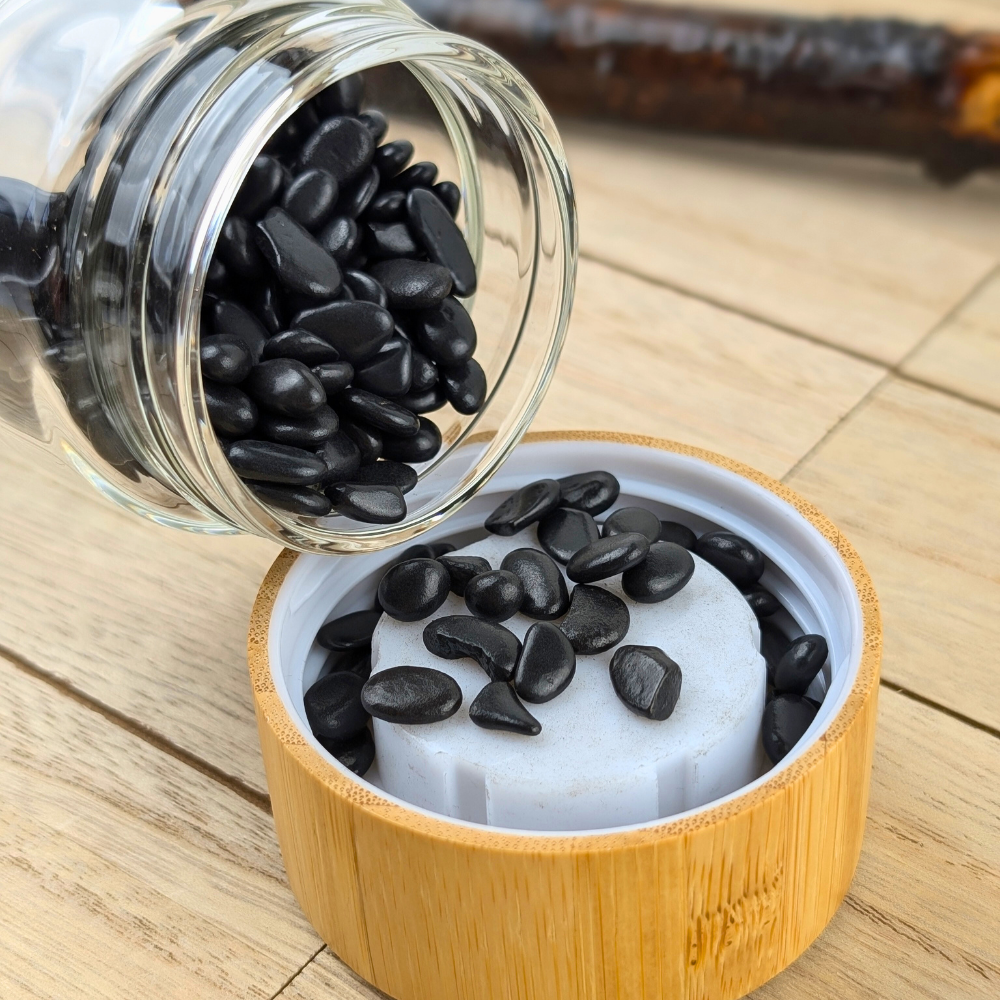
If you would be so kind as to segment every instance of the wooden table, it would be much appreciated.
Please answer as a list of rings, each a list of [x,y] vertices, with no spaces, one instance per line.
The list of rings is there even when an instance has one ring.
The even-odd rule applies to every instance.
[[[913,166],[856,157],[778,150],[567,122],[564,133],[578,191],[582,225],[580,279],[569,344],[536,428],[616,428],[675,438],[730,454],[790,483],[837,521],[865,557],[884,604],[886,643],[877,748],[865,848],[851,894],[823,936],[796,964],[755,994],[761,998],[982,998],[1000,996],[1000,296],[1000,177],[978,177],[956,190],[934,189]],[[277,550],[259,539],[193,537],[158,527],[106,505],[82,480],[28,443],[3,441],[0,512],[0,998],[274,998],[322,1000],[377,996],[330,955],[303,918],[286,884],[271,821],[245,666],[245,628],[255,589]]]

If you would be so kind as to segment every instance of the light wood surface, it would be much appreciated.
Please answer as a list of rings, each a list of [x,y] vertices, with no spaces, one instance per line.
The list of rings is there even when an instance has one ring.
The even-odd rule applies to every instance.
[[[585,271],[601,297],[582,284],[566,360],[538,421],[544,428],[608,426],[604,385],[622,352],[600,333],[605,321],[649,363],[623,362],[641,406],[629,403],[618,429],[682,437],[781,475],[843,525],[875,576],[886,632],[885,675],[909,695],[883,688],[869,822],[859,870],[847,900],[817,944],[759,995],[786,998],[993,998],[1000,992],[997,829],[998,705],[991,679],[1000,674],[997,400],[993,395],[1000,311],[990,307],[990,275],[1000,262],[1000,183],[980,177],[951,192],[935,189],[910,166],[564,123],[580,200]],[[281,888],[270,818],[239,795],[265,790],[244,658],[245,628],[254,592],[276,549],[256,539],[185,537],[110,508],[71,472],[28,444],[5,439],[0,450],[0,644],[80,694],[3,672],[5,700],[49,724],[0,728],[0,996],[6,998],[272,996],[318,999],[371,1000],[328,952],[307,963],[315,938]],[[867,9],[1000,26],[1000,4],[897,0]],[[208,901],[203,911],[173,904],[181,893],[166,874],[180,851],[165,834],[180,824],[197,860],[177,868]],[[35,843],[50,845],[37,872],[20,860]],[[184,788],[198,793],[179,822],[172,796]],[[848,10],[838,3],[789,0],[794,9]],[[922,384],[877,376],[899,364]],[[239,900],[264,900],[266,913],[247,915]],[[58,753],[44,747],[55,727],[64,741]],[[93,776],[113,759],[116,781]],[[132,808],[156,821],[127,820]],[[673,364],[664,337],[682,354]],[[18,811],[8,805],[15,776]]]

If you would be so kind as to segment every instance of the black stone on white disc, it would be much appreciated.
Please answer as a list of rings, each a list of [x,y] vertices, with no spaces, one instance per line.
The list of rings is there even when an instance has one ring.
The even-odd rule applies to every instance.
[[[630,626],[630,615],[627,605],[616,595],[602,588],[586,584],[577,584],[571,594],[569,612],[559,625],[578,655],[589,655],[603,652],[615,646],[625,638]]]
[[[419,558],[399,563],[389,568],[382,578],[378,588],[379,603],[387,615],[399,621],[412,622],[427,618],[437,610],[447,597],[450,589],[450,577],[445,567],[435,559]]]
[[[510,536],[516,534],[547,515],[556,508],[560,500],[559,484],[553,479],[543,479],[527,485],[516,491],[499,505],[484,522],[487,531],[502,536]]]
[[[647,537],[635,531],[622,534],[604,537],[590,544],[576,553],[567,565],[567,574],[570,580],[580,583],[590,583],[609,578],[625,571],[642,562],[648,553],[650,546]]]
[[[561,488],[561,505],[567,507],[584,511],[594,516],[610,508],[618,498],[620,491],[619,481],[611,474],[604,471],[593,471],[564,477],[558,480]]]
[[[405,665],[390,668],[373,675],[365,684],[362,693],[362,702],[366,710],[375,718],[398,724],[427,724],[442,721],[455,714],[463,702],[461,689],[455,680],[443,672],[430,668]]]
[[[519,611],[532,619],[552,620],[565,614],[569,606],[569,596],[564,578],[558,566],[548,554],[537,549],[525,547],[508,552],[502,560],[501,569],[508,570],[518,576],[524,586],[524,596]]]
[[[523,700],[533,703],[542,703],[552,700],[566,689],[574,677],[576,669],[576,654],[569,640],[559,628],[550,622],[541,621],[530,626],[524,637],[522,652],[515,671],[513,680],[515,691]]]
[[[499,569],[485,572],[469,580],[465,587],[464,595],[467,608],[474,616],[490,621],[499,622],[507,620],[519,611],[524,597],[524,587],[519,577],[507,570]]]
[[[652,512],[645,508],[636,506],[618,508],[608,516],[602,526],[602,536],[608,536],[630,532],[638,532],[646,536],[650,544],[658,541],[661,530],[661,522]]]
[[[511,631],[498,623],[486,621],[467,615],[454,615],[435,619],[426,626],[423,633],[424,646],[432,653],[447,659],[473,658],[493,681],[510,681],[521,652],[521,643]]]
[[[503,681],[494,681],[484,687],[475,698],[469,709],[469,716],[473,723],[485,729],[503,731],[532,736],[538,735],[543,727],[527,710],[507,683]]]
[[[451,592],[463,598],[465,592],[465,588],[467,584],[473,577],[491,570],[491,565],[485,558],[477,556],[461,554],[450,554],[439,557],[439,561],[445,566],[449,573]]]
[[[758,581],[764,571],[764,559],[762,553],[751,542],[729,531],[719,530],[705,533],[697,540],[694,551],[721,572],[738,587],[747,588]]]
[[[673,542],[693,551],[698,537],[685,525],[675,521],[662,520],[659,540]]]
[[[610,674],[613,687],[620,700],[634,713],[653,720],[662,721],[669,717],[675,708],[681,690],[682,676],[680,667],[662,650],[654,646],[622,645],[611,658]]]
[[[538,541],[546,552],[559,562],[566,564],[582,548],[600,538],[600,530],[594,518],[588,513],[570,508],[559,507],[543,518],[538,524],[537,533]]]
[[[622,587],[627,596],[639,603],[652,604],[667,600],[684,588],[693,576],[695,569],[694,559],[688,550],[674,543],[657,541],[652,544],[646,557],[641,563],[625,571],[622,576]]]

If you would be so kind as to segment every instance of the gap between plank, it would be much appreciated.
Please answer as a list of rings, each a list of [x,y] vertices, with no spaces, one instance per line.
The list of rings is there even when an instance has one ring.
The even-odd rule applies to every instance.
[[[188,766],[233,792],[268,815],[273,815],[269,795],[260,792],[248,784],[177,745],[147,726],[108,706],[55,675],[39,667],[4,645],[0,644],[0,656],[8,660],[16,669],[53,689],[83,707],[99,715],[107,721],[183,764]]]
[[[288,977],[275,994],[271,996],[270,1000],[277,1000],[285,991],[324,950],[326,945],[322,944],[301,966]]]
[[[918,693],[886,679],[880,679],[880,685],[917,703],[934,710],[1000,740],[1000,729],[996,728],[934,701]]]

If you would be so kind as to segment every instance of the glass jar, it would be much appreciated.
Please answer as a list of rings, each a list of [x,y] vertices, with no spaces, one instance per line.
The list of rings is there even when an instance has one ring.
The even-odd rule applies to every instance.
[[[434,525],[470,498],[506,457],[527,427],[550,380],[565,334],[575,277],[576,223],[571,187],[558,136],[546,111],[519,74],[486,48],[429,27],[397,0],[194,0],[0,0],[0,420],[57,450],[110,499],[157,522],[208,533],[251,532],[304,551],[363,552],[403,541]],[[459,222],[478,268],[478,292],[467,304],[480,338],[476,356],[487,374],[489,397],[480,413],[464,417],[449,409],[441,427],[445,446],[421,471],[403,522],[389,526],[293,515],[266,505],[234,474],[208,419],[199,361],[200,306],[213,249],[230,206],[250,165],[278,126],[332,81],[364,70],[368,106],[382,110],[391,124],[389,139],[405,135],[463,191]]]

